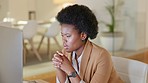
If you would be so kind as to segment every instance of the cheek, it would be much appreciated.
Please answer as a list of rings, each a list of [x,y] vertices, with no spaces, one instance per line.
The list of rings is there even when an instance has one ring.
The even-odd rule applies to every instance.
[[[80,39],[81,38],[72,38],[67,41],[69,42],[67,42],[70,47],[76,48],[79,44],[81,42]]]
[[[74,45],[76,43],[76,39],[74,38],[69,38],[67,43],[70,45]]]

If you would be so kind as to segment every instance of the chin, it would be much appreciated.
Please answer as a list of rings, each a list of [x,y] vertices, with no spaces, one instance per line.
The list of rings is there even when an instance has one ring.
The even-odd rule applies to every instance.
[[[65,51],[69,53],[72,52],[70,49],[65,49]]]
[[[66,50],[66,52],[71,53],[73,51]]]

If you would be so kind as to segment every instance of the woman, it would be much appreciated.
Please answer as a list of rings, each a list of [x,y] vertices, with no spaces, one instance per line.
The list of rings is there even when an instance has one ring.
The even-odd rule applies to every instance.
[[[111,57],[108,51],[101,47],[96,45],[89,41],[89,39],[93,39],[96,38],[98,31],[98,23],[96,18],[92,11],[87,7],[83,5],[79,5],[75,4],[76,5],[69,6],[61,10],[58,14],[56,18],[60,22],[61,28],[61,32],[63,43],[64,48],[62,51],[62,52],[57,51],[57,52],[52,59],[54,65],[56,69],[57,78],[57,82],[62,83],[123,83],[119,76],[117,74],[113,66],[113,64],[111,60]]]

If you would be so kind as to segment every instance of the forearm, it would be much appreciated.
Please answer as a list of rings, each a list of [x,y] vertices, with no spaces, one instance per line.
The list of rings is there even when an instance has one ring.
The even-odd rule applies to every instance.
[[[57,77],[60,82],[61,83],[65,83],[66,79],[66,75],[65,72],[60,69],[56,69],[56,73]]]

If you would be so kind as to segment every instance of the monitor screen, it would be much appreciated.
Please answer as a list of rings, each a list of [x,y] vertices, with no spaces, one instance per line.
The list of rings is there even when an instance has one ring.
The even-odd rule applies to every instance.
[[[22,35],[22,31],[21,31],[17,29],[4,27],[5,26],[0,26],[0,83],[22,83],[22,71],[23,67],[22,56],[23,50]]]

